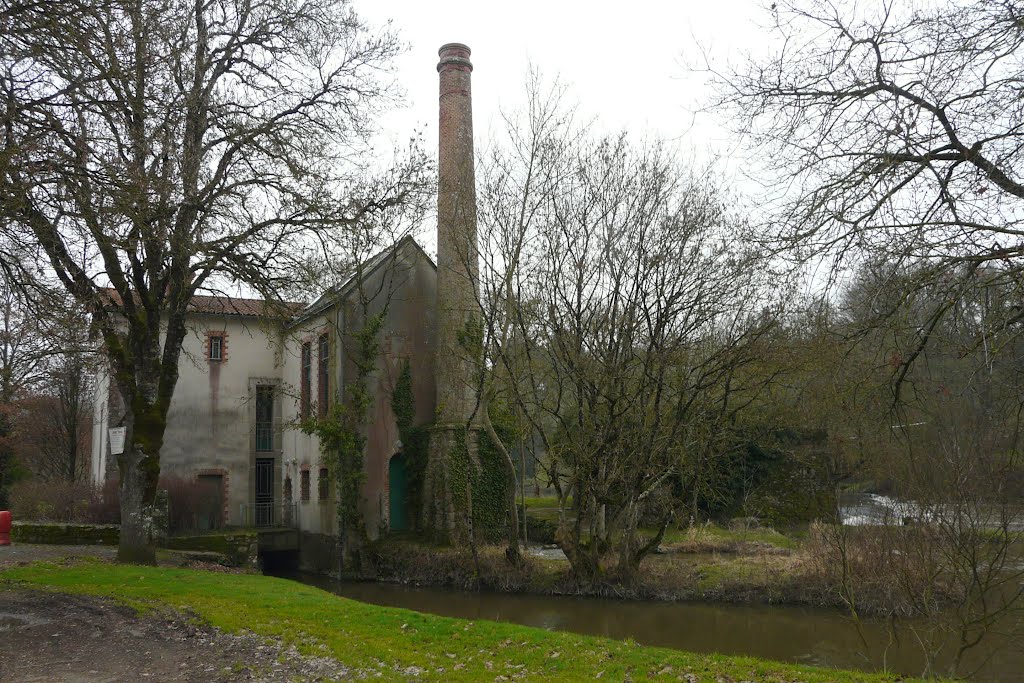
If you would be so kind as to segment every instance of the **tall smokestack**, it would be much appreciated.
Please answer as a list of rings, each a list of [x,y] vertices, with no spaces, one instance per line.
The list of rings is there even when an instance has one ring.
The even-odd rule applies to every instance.
[[[476,210],[472,114],[470,49],[463,44],[449,43],[440,48],[437,68],[440,84],[439,105],[438,254],[438,324],[437,395],[438,415],[440,423],[464,426],[472,408],[470,401],[472,366],[458,340],[459,332],[465,329],[468,321],[478,318],[476,293],[478,270],[476,239]]]
[[[452,458],[475,446],[475,439],[464,431],[473,409],[473,397],[474,351],[460,342],[461,333],[472,328],[479,317],[477,298],[478,263],[476,237],[476,211],[472,117],[470,48],[460,43],[448,43],[439,49],[439,136],[437,304],[437,345],[435,351],[437,421],[431,435],[424,489],[424,524],[438,539],[459,542],[465,539],[464,500],[455,491],[466,491],[464,482],[453,482]]]

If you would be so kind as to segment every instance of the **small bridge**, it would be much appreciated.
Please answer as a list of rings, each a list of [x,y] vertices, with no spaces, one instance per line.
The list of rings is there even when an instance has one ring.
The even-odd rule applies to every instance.
[[[258,535],[258,551],[261,555],[265,553],[297,551],[299,547],[299,533],[297,527],[297,510],[295,503],[258,503],[254,505],[242,504],[240,512],[246,526],[254,528]]]
[[[258,553],[263,554],[269,552],[274,552],[297,551],[299,548],[299,533],[296,528],[282,527],[265,527],[256,529],[258,536]]]

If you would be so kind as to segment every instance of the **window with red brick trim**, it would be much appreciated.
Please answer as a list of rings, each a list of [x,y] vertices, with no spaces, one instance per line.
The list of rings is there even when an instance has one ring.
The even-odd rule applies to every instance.
[[[302,502],[309,502],[310,498],[310,489],[311,485],[310,478],[310,471],[307,469],[300,472],[300,496]]]
[[[223,357],[224,336],[220,335],[210,335],[208,338],[208,359],[212,361],[221,361]]]
[[[324,502],[328,500],[329,496],[329,473],[328,468],[324,467],[319,468],[318,489],[318,500]]]
[[[328,334],[321,334],[318,339],[318,415],[322,418],[326,417],[328,411],[330,394],[329,380],[330,374],[329,369],[330,355]]]
[[[311,353],[311,345],[308,341],[302,344],[301,351],[300,400],[300,415],[301,419],[308,419],[310,415],[311,393],[311,368],[312,364]]]

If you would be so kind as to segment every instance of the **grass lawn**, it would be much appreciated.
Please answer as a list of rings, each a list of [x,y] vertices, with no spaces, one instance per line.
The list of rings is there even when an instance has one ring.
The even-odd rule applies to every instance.
[[[553,496],[532,497],[528,496],[524,498],[527,509],[547,509],[551,508],[556,509],[558,508],[558,498]],[[572,497],[570,496],[567,501],[571,506]],[[517,497],[517,502],[522,502],[520,498]]]
[[[724,549],[736,543],[753,542],[761,543],[788,550],[794,550],[800,547],[800,540],[791,535],[786,535],[769,528],[754,528],[746,530],[736,530],[724,528],[716,525],[708,524],[689,529],[670,529],[666,531],[663,545],[679,544],[684,547],[689,544],[713,547],[720,546]],[[652,529],[647,533],[653,533]]]
[[[491,622],[472,622],[359,603],[295,582],[257,575],[223,574],[183,569],[126,566],[94,561],[65,565],[42,563],[0,571],[0,589],[6,586],[32,587],[115,598],[141,610],[165,606],[189,610],[208,623],[229,632],[250,631],[296,645],[304,654],[329,655],[372,677],[380,674],[383,680],[427,680],[448,681],[555,680],[578,681],[601,679],[614,681],[637,680],[827,682],[908,680],[897,677],[811,668],[748,658],[697,654],[640,646],[630,643]]]
[[[794,550],[800,548],[800,539],[793,534],[783,534],[770,528],[753,528],[745,530],[733,530],[709,523],[690,529],[670,528],[665,534],[663,545],[674,545],[684,552],[731,551],[737,543],[753,542],[765,544],[787,550]],[[525,500],[527,513],[529,517],[546,522],[558,523],[558,498],[550,497],[527,497]],[[641,529],[646,534],[651,535],[655,533],[655,529]]]

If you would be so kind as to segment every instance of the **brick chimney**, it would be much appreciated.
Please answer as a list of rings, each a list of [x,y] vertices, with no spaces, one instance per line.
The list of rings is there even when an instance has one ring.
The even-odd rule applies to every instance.
[[[468,321],[479,318],[477,300],[478,262],[476,240],[476,210],[471,92],[470,82],[472,67],[469,47],[458,43],[450,43],[440,47],[438,69],[440,84],[439,110],[438,219],[437,235],[438,255],[438,318],[437,401],[439,423],[464,425],[472,410],[470,381],[473,369],[458,341],[459,332],[465,329]]]
[[[473,132],[472,122],[470,49],[462,43],[448,43],[439,49],[439,132],[437,260],[437,341],[435,356],[437,421],[431,435],[424,485],[424,524],[437,539],[456,543],[465,540],[464,502],[454,491],[465,491],[465,483],[452,481],[451,459],[465,453],[467,443],[475,450],[475,434],[466,435],[465,429],[474,407],[472,379],[476,364],[459,340],[462,332],[479,319],[477,299],[478,277]]]

